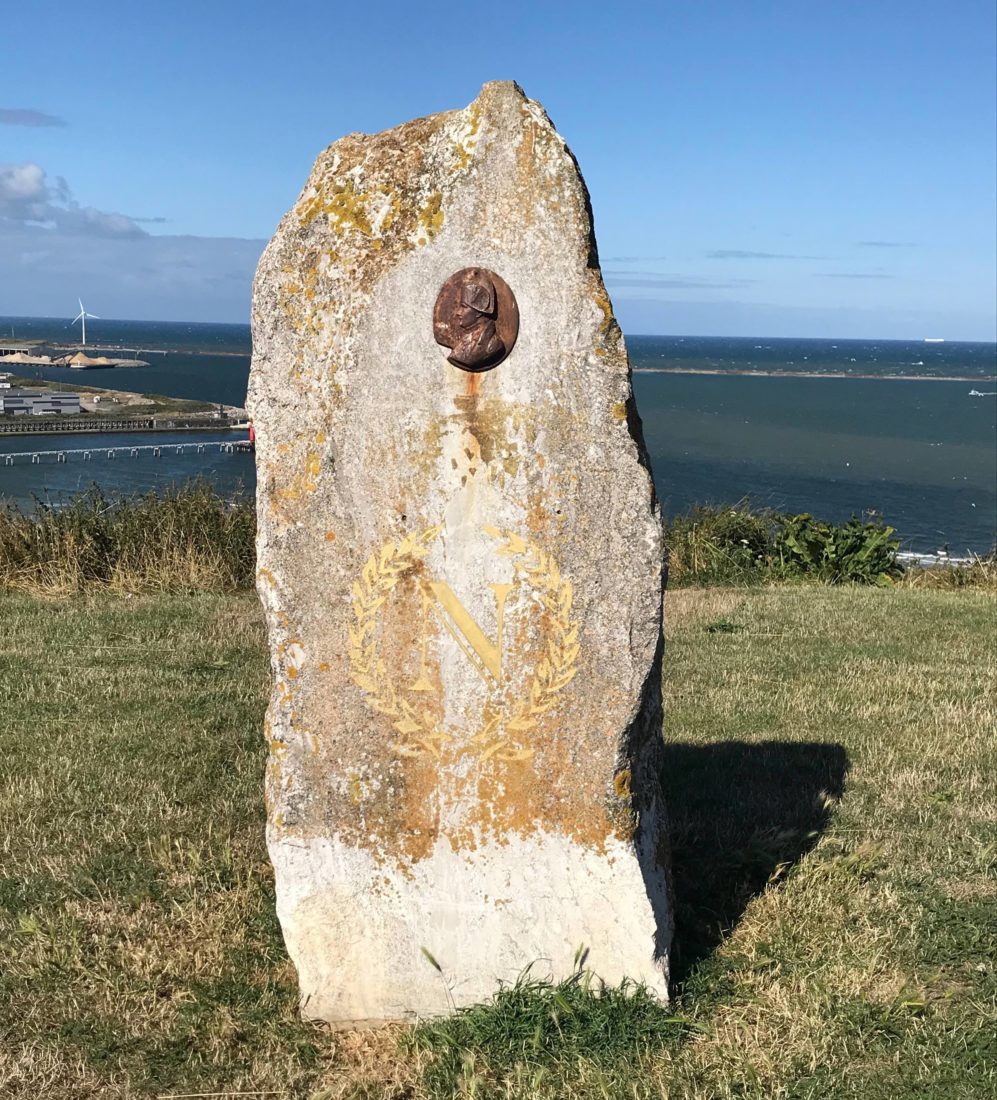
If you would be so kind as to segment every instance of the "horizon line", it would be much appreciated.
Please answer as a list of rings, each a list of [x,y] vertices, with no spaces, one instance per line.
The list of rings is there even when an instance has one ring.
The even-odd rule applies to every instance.
[[[779,336],[751,333],[732,335],[721,335],[699,332],[639,332],[626,330],[620,325],[625,338],[643,337],[673,339],[792,340],[835,340],[843,342],[885,342],[908,343],[942,342],[948,344],[997,344],[997,337],[988,340],[918,336],[905,337],[805,336]],[[209,326],[214,325],[226,325],[251,328],[251,321],[225,321],[221,320],[203,321],[184,319],[118,318],[102,317],[102,323],[152,324]],[[56,315],[13,314],[0,316],[0,329],[11,321],[49,321],[70,325],[73,319]],[[4,338],[0,330],[0,342]]]

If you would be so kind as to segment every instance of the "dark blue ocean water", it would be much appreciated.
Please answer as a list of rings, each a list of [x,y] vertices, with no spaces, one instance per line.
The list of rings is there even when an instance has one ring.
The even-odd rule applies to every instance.
[[[989,551],[997,535],[997,353],[994,344],[632,336],[627,340],[635,373],[634,385],[657,486],[667,511],[678,512],[697,502],[733,503],[747,496],[760,503],[841,520],[853,512],[875,511],[898,529],[910,549],[927,553],[946,545],[953,553]],[[168,349],[167,356],[149,356],[148,368],[86,371],[79,383],[242,404],[248,379],[250,340],[248,326],[97,321],[88,327],[88,340],[122,347]],[[0,467],[0,495],[23,501],[35,493],[54,497],[95,480],[118,489],[142,489],[204,473],[227,492],[239,483],[251,488],[254,476],[251,457],[231,456],[135,459],[110,469],[109,464]],[[13,329],[16,337],[70,341],[75,337],[64,320],[0,319],[0,343]],[[0,453],[42,447],[38,438],[0,437]],[[17,367],[19,373],[66,381],[66,370]],[[67,436],[45,442],[46,449],[82,446],[78,437]],[[704,373],[751,371],[768,374]],[[925,380],[956,377],[965,381]]]

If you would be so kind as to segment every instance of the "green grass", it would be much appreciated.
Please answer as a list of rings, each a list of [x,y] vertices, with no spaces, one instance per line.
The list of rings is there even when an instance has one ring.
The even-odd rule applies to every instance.
[[[0,846],[0,1095],[12,1098],[123,1098],[206,1092],[302,1098],[681,1098],[685,1100],[976,1098],[997,1090],[993,1032],[997,1026],[997,743],[993,705],[995,601],[986,591],[785,587],[674,591],[666,600],[666,767],[677,899],[676,1002],[664,1011],[636,991],[605,990],[587,973],[556,990],[525,979],[452,1020],[353,1034],[331,1033],[297,1020],[294,975],[282,949],[263,837],[261,724],[269,670],[255,598],[247,595],[93,595],[48,601],[11,593],[0,598],[0,782],[5,793]]]

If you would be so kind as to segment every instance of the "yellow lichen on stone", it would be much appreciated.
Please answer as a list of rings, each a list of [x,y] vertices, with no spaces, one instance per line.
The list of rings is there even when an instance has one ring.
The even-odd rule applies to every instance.
[[[477,144],[477,137],[480,125],[480,111],[477,105],[472,105],[468,110],[468,124],[466,130],[454,143],[454,155],[456,159],[456,170],[461,171],[468,167]]]
[[[616,796],[622,799],[626,799],[631,797],[631,772],[628,768],[618,772],[614,777],[613,783]]]
[[[592,296],[593,303],[599,308],[603,316],[599,326],[600,334],[604,336],[608,334],[613,325],[615,320],[611,302],[605,289],[600,280]]]
[[[590,271],[589,276],[591,300],[602,315],[598,325],[598,332],[601,339],[595,345],[593,349],[596,356],[604,358],[613,350],[611,344],[619,330],[608,293],[598,271]]]
[[[278,287],[278,304],[289,320],[294,331],[300,335],[318,330],[316,309],[312,304],[316,297],[319,276],[318,263],[316,262],[302,268],[297,279],[292,279]]]
[[[421,245],[433,239],[442,227],[444,222],[444,214],[442,208],[442,192],[436,191],[429,195],[425,203],[419,212],[417,220],[419,236],[417,242]]]
[[[612,414],[614,418],[620,421],[625,421],[627,418],[627,408],[625,402],[616,402],[612,407]]]
[[[298,213],[301,225],[307,226],[320,215],[326,215],[329,227],[339,234],[353,229],[368,237],[373,234],[373,226],[367,206],[372,194],[368,191],[357,191],[354,181],[350,178],[344,182],[329,184],[327,190],[319,186],[316,193],[300,205]]]
[[[378,228],[382,232],[389,230],[397,218],[401,208],[400,198],[395,194],[391,194],[388,206],[380,216]]]
[[[321,459],[319,453],[314,449],[309,449],[306,454],[303,468],[293,476],[287,484],[276,489],[275,496],[281,503],[292,503],[300,501],[303,497],[312,494],[317,490],[321,471]]]

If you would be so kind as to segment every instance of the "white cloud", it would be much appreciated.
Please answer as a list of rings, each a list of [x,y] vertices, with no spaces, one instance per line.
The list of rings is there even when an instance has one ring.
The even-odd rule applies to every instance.
[[[706,252],[707,259],[728,260],[812,260],[825,258],[818,256],[735,249],[720,249]]]
[[[8,203],[15,217],[18,212],[17,207],[21,204],[29,204],[47,201],[48,192],[45,183],[45,172],[40,166],[31,162],[18,165],[8,164],[0,165],[0,213],[6,213],[5,207]]]
[[[84,236],[54,228],[5,222],[0,217],[0,315],[66,316],[79,295],[102,317],[160,320],[248,321],[252,276],[266,241],[167,235]]]
[[[0,124],[5,125],[28,127],[32,128],[45,127],[62,127],[66,125],[63,119],[32,108],[0,108]]]
[[[127,215],[80,206],[73,198],[67,182],[60,176],[51,184],[44,169],[36,163],[27,162],[20,164],[0,164],[0,225],[15,226],[40,226],[74,235],[112,237],[145,236],[146,232],[135,220]]]
[[[139,218],[80,205],[74,199],[68,183],[60,177],[50,178],[40,164],[30,162],[0,165],[0,315],[62,315],[81,293],[103,317],[241,321],[248,320],[252,277],[265,242],[261,240],[149,234],[140,223],[162,223],[162,217]]]

